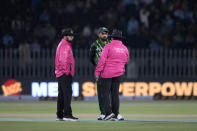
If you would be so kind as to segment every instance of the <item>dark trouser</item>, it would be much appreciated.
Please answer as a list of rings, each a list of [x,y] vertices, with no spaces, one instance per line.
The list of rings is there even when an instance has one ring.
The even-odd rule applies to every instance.
[[[119,87],[121,79],[121,75],[120,77],[106,78],[101,78],[101,96],[104,101],[104,105],[106,114],[107,115],[111,114],[112,112],[116,115],[120,114],[119,113]],[[110,95],[109,95],[111,92],[111,104],[110,101]]]
[[[72,76],[70,75],[63,75],[57,78],[58,80],[58,91],[57,108],[57,117],[59,117],[59,118],[72,116],[71,102],[72,96]]]
[[[104,101],[101,96],[101,78],[99,78],[97,82],[97,89],[98,99],[99,107],[101,114],[102,114],[106,115],[105,114]]]

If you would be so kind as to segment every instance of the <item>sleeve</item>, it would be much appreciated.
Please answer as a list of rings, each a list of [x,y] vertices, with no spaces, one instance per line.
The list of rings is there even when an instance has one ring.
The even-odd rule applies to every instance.
[[[59,62],[62,68],[63,66],[65,70],[65,68],[68,68],[64,66],[68,65],[66,63],[68,62],[69,58],[69,50],[67,46],[62,46],[62,48],[60,48],[59,53]]]
[[[109,50],[108,46],[105,46],[102,52],[101,53],[100,58],[96,67],[95,71],[95,75],[96,77],[99,76],[101,71],[103,71],[106,61],[108,54],[108,50]]]
[[[94,43],[93,43],[90,48],[89,55],[89,59],[91,63],[95,66],[96,66],[96,64],[94,60],[95,55],[96,51],[96,47]]]
[[[126,49],[127,53],[126,51],[127,59],[126,64],[128,64],[130,57],[130,55],[128,49],[126,47]]]

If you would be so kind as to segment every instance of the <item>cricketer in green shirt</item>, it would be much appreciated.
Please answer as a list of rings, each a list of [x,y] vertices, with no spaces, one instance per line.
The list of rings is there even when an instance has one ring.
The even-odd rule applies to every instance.
[[[111,42],[112,41],[108,39],[108,35],[109,31],[106,27],[100,27],[98,30],[98,38],[95,42],[94,41],[91,45],[89,53],[89,58],[91,63],[95,66],[96,66],[99,60],[100,56],[101,53],[105,45]],[[99,107],[101,114],[98,118],[98,120],[102,120],[105,116],[104,105],[103,101],[101,97],[100,84],[100,77],[97,81],[97,89],[98,97]]]

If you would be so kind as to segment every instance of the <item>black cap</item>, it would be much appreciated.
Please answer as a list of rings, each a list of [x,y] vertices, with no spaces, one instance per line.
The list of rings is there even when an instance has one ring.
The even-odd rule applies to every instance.
[[[72,29],[70,28],[65,28],[67,29],[62,29],[61,35],[63,36],[61,37],[66,36],[75,36],[76,35]]]
[[[113,38],[125,39],[124,35],[123,37],[122,35],[122,31],[117,29],[113,29],[112,34],[109,36]]]

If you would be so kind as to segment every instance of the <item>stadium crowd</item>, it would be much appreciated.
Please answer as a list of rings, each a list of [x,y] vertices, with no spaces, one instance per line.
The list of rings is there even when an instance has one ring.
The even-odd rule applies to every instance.
[[[197,1],[195,0],[0,0],[0,48],[28,48],[32,51],[39,51],[43,48],[56,48],[57,45],[60,39],[59,35],[62,28],[67,27],[72,27],[77,33],[74,43],[74,48],[89,48],[91,43],[97,38],[97,29],[102,26],[108,27],[111,32],[113,28],[121,29],[126,37],[126,42],[128,47],[135,48],[150,48],[156,50],[160,48],[197,48],[197,46],[195,34],[197,34]]]

